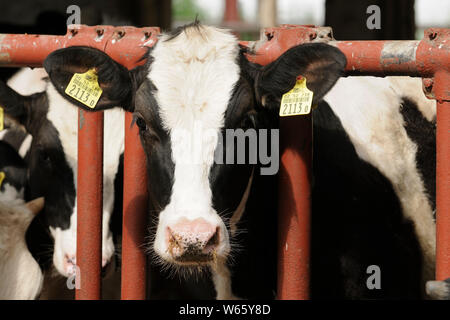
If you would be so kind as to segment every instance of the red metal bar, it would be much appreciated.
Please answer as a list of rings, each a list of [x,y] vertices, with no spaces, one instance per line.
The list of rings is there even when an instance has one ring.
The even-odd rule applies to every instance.
[[[144,300],[146,297],[147,282],[146,275],[146,263],[147,259],[144,250],[147,215],[148,211],[147,179],[146,160],[144,151],[139,136],[139,131],[136,125],[132,125],[132,114],[127,112],[125,116],[125,137],[124,170],[123,219],[122,252],[122,261],[121,298],[124,300]],[[159,32],[159,28],[153,28],[151,34],[146,42],[147,47],[153,46],[157,40],[156,36]],[[129,60],[122,65],[130,69],[136,66],[136,61]],[[130,49],[123,47],[124,52]]]
[[[225,11],[223,19],[224,22],[236,22],[240,21],[237,3],[237,0],[225,0]]]
[[[78,148],[77,195],[77,266],[79,267],[80,283],[80,288],[76,290],[76,299],[89,300],[101,298],[101,274],[102,252],[102,229],[103,187],[103,112],[88,112],[80,110],[79,113]]]
[[[326,42],[337,47],[346,55],[347,61],[346,71],[348,75],[375,75],[379,76],[400,75],[419,77],[431,77],[439,70],[449,70],[450,66],[448,38],[450,38],[450,29],[431,28],[426,30],[424,39],[420,41],[336,41],[332,39],[331,29],[327,27],[301,26],[290,25],[281,25],[280,27],[268,28],[262,32],[262,39],[256,42],[248,42],[250,47],[257,51],[258,57],[251,59],[261,64],[266,64],[274,60],[291,47],[307,42]]]
[[[123,221],[122,256],[122,267],[121,296],[123,300],[142,300],[146,298],[146,256],[143,250],[147,212],[147,181],[146,164],[144,151],[139,138],[139,131],[136,125],[131,128],[132,118],[132,114],[127,112],[125,120],[125,144],[124,167],[124,188]]]
[[[436,173],[437,177],[436,192],[436,208],[437,212],[436,221],[436,280],[443,280],[450,277],[450,72],[443,70],[436,73],[434,79],[434,90],[435,94],[438,98],[437,105],[437,155],[437,164]]]
[[[310,251],[310,243],[311,181],[312,149],[312,119],[311,115],[296,117],[280,118],[280,146],[281,162],[279,176],[279,191],[278,220],[279,224],[278,241],[278,277],[277,298],[285,300],[298,299],[309,299]]]
[[[150,46],[154,44],[155,40],[155,34],[159,33],[159,28],[151,27],[143,28],[127,27],[70,25],[67,34],[63,36],[43,35],[0,34],[0,67],[6,66],[10,67],[15,66],[21,66],[40,67],[48,54],[55,50],[67,47],[80,45],[93,47],[105,52],[114,60],[123,65],[136,65],[145,62],[139,60],[147,50],[142,46]]]
[[[309,299],[310,283],[310,242],[311,184],[312,148],[312,119],[311,115],[284,118],[280,118],[280,148],[281,162],[279,175],[278,236],[278,275],[277,298],[285,300],[300,299],[300,300]],[[304,43],[311,40],[309,28],[302,28],[291,33],[291,25],[279,28],[266,28],[264,35],[271,39],[253,46],[257,49],[257,54],[253,60],[260,64],[267,64],[279,57],[282,53],[292,46],[292,42]],[[283,31],[290,33],[286,36]]]

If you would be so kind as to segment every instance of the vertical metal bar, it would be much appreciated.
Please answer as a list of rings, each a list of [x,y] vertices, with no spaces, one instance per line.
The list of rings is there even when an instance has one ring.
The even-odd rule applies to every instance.
[[[310,271],[310,242],[311,182],[312,152],[312,119],[310,115],[284,118],[280,118],[280,147],[281,161],[279,177],[279,232],[278,237],[279,241],[278,254],[278,299],[290,300],[295,299],[309,299]]]
[[[95,300],[101,298],[101,272],[102,250],[102,230],[103,188],[103,112],[87,112],[80,109],[78,123],[78,160],[77,183],[77,265],[79,268],[80,284],[80,288],[76,290],[76,300]]]
[[[144,242],[147,208],[147,179],[145,155],[139,136],[137,125],[131,127],[132,119],[132,114],[127,112],[125,118],[125,143],[124,166],[124,188],[123,221],[122,256],[122,276],[121,287],[122,285],[121,298],[124,300],[142,300],[146,298],[146,258],[143,246]]]
[[[238,9],[237,4],[237,0],[225,0],[225,11],[223,21],[226,22],[236,22],[240,20],[239,17]]]
[[[437,98],[437,133],[436,138],[437,148],[436,161],[437,159],[436,176],[436,207],[437,211],[436,220],[436,280],[443,280],[450,277],[450,102],[449,98],[450,78],[450,72],[443,70],[436,73],[434,79],[434,92]]]

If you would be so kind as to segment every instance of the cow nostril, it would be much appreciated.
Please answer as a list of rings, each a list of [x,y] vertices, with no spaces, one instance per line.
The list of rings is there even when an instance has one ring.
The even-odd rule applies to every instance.
[[[219,227],[217,227],[214,233],[210,238],[206,244],[202,252],[207,254],[215,250],[219,243]]]
[[[70,264],[75,265],[76,263],[76,257],[74,256],[70,256],[66,254],[64,258],[65,258],[65,262],[68,264]]]
[[[167,236],[168,244],[167,251],[172,255],[181,253],[183,251],[182,249],[181,240],[168,226],[167,231]]]

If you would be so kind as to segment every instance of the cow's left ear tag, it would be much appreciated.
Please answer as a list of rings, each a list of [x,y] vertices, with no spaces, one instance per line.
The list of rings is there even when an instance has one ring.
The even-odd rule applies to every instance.
[[[6,175],[5,174],[4,172],[0,172],[0,188],[1,188],[3,181],[4,180]]]
[[[313,92],[307,88],[306,83],[306,78],[299,76],[297,79],[296,83],[293,88],[282,96],[279,115],[283,117],[284,116],[305,115],[311,113],[311,108],[313,97]]]
[[[4,111],[2,107],[0,105],[0,130],[1,132],[4,128]]]
[[[96,73],[95,69],[90,69],[84,73],[76,73],[72,76],[71,80],[65,90],[66,94],[90,108],[94,109],[102,93],[102,89],[100,87],[98,83],[98,77]]]

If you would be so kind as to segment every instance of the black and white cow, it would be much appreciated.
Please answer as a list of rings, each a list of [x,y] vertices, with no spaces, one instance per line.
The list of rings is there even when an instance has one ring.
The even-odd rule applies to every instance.
[[[277,194],[274,176],[260,176],[260,166],[225,164],[215,161],[215,154],[231,152],[220,138],[225,136],[228,129],[276,128],[281,95],[293,88],[298,74],[307,78],[307,87],[314,92],[313,104],[321,102],[314,114],[315,140],[313,215],[313,288],[321,288],[312,296],[358,298],[419,296],[421,289],[421,251],[428,251],[431,231],[428,226],[419,225],[420,221],[433,222],[420,207],[424,190],[416,187],[422,180],[398,181],[408,176],[416,159],[411,153],[415,148],[409,145],[402,116],[395,113],[401,110],[417,111],[412,103],[409,108],[399,97],[387,96],[380,101],[375,93],[359,90],[358,80],[345,81],[326,96],[331,106],[321,100],[342,74],[346,63],[344,55],[337,48],[321,43],[300,45],[290,49],[274,62],[264,67],[248,62],[245,54],[253,54],[239,45],[237,39],[228,31],[195,23],[160,36],[158,43],[149,51],[146,64],[129,71],[98,50],[86,47],[72,47],[56,51],[47,58],[44,65],[56,90],[72,104],[85,107],[63,93],[73,75],[95,67],[103,93],[95,109],[102,110],[119,106],[134,113],[147,159],[150,203],[151,249],[162,266],[184,273],[206,270],[211,272],[212,285],[205,285],[210,293],[200,297],[233,298],[274,298],[276,259],[276,218],[274,200]],[[388,276],[389,283],[383,282],[383,290],[375,294],[368,291],[363,273],[369,265],[378,263]],[[386,106],[385,114],[379,112],[378,105]],[[386,122],[381,120],[393,114],[395,118]],[[324,225],[329,229],[335,233],[321,232]],[[328,272],[316,273],[321,268],[329,268]],[[317,244],[319,249],[334,249],[321,252],[314,249]]]
[[[29,134],[23,141],[16,141],[18,131],[1,133],[3,139],[10,142],[20,142],[17,148],[22,157],[26,159],[28,169],[27,178],[28,190],[26,195],[29,200],[43,195],[46,199],[45,211],[36,219],[40,224],[48,227],[54,240],[53,263],[57,271],[63,276],[67,276],[73,272],[76,261],[76,202],[78,109],[61,96],[49,81],[45,69],[22,69],[8,81],[8,86],[0,82],[0,103],[8,116],[18,121]],[[123,132],[124,112],[118,109],[105,112],[104,174],[103,213],[103,230],[102,234],[103,252],[103,266],[107,265],[114,257],[115,248],[110,225],[114,204],[114,185],[123,151]]]

